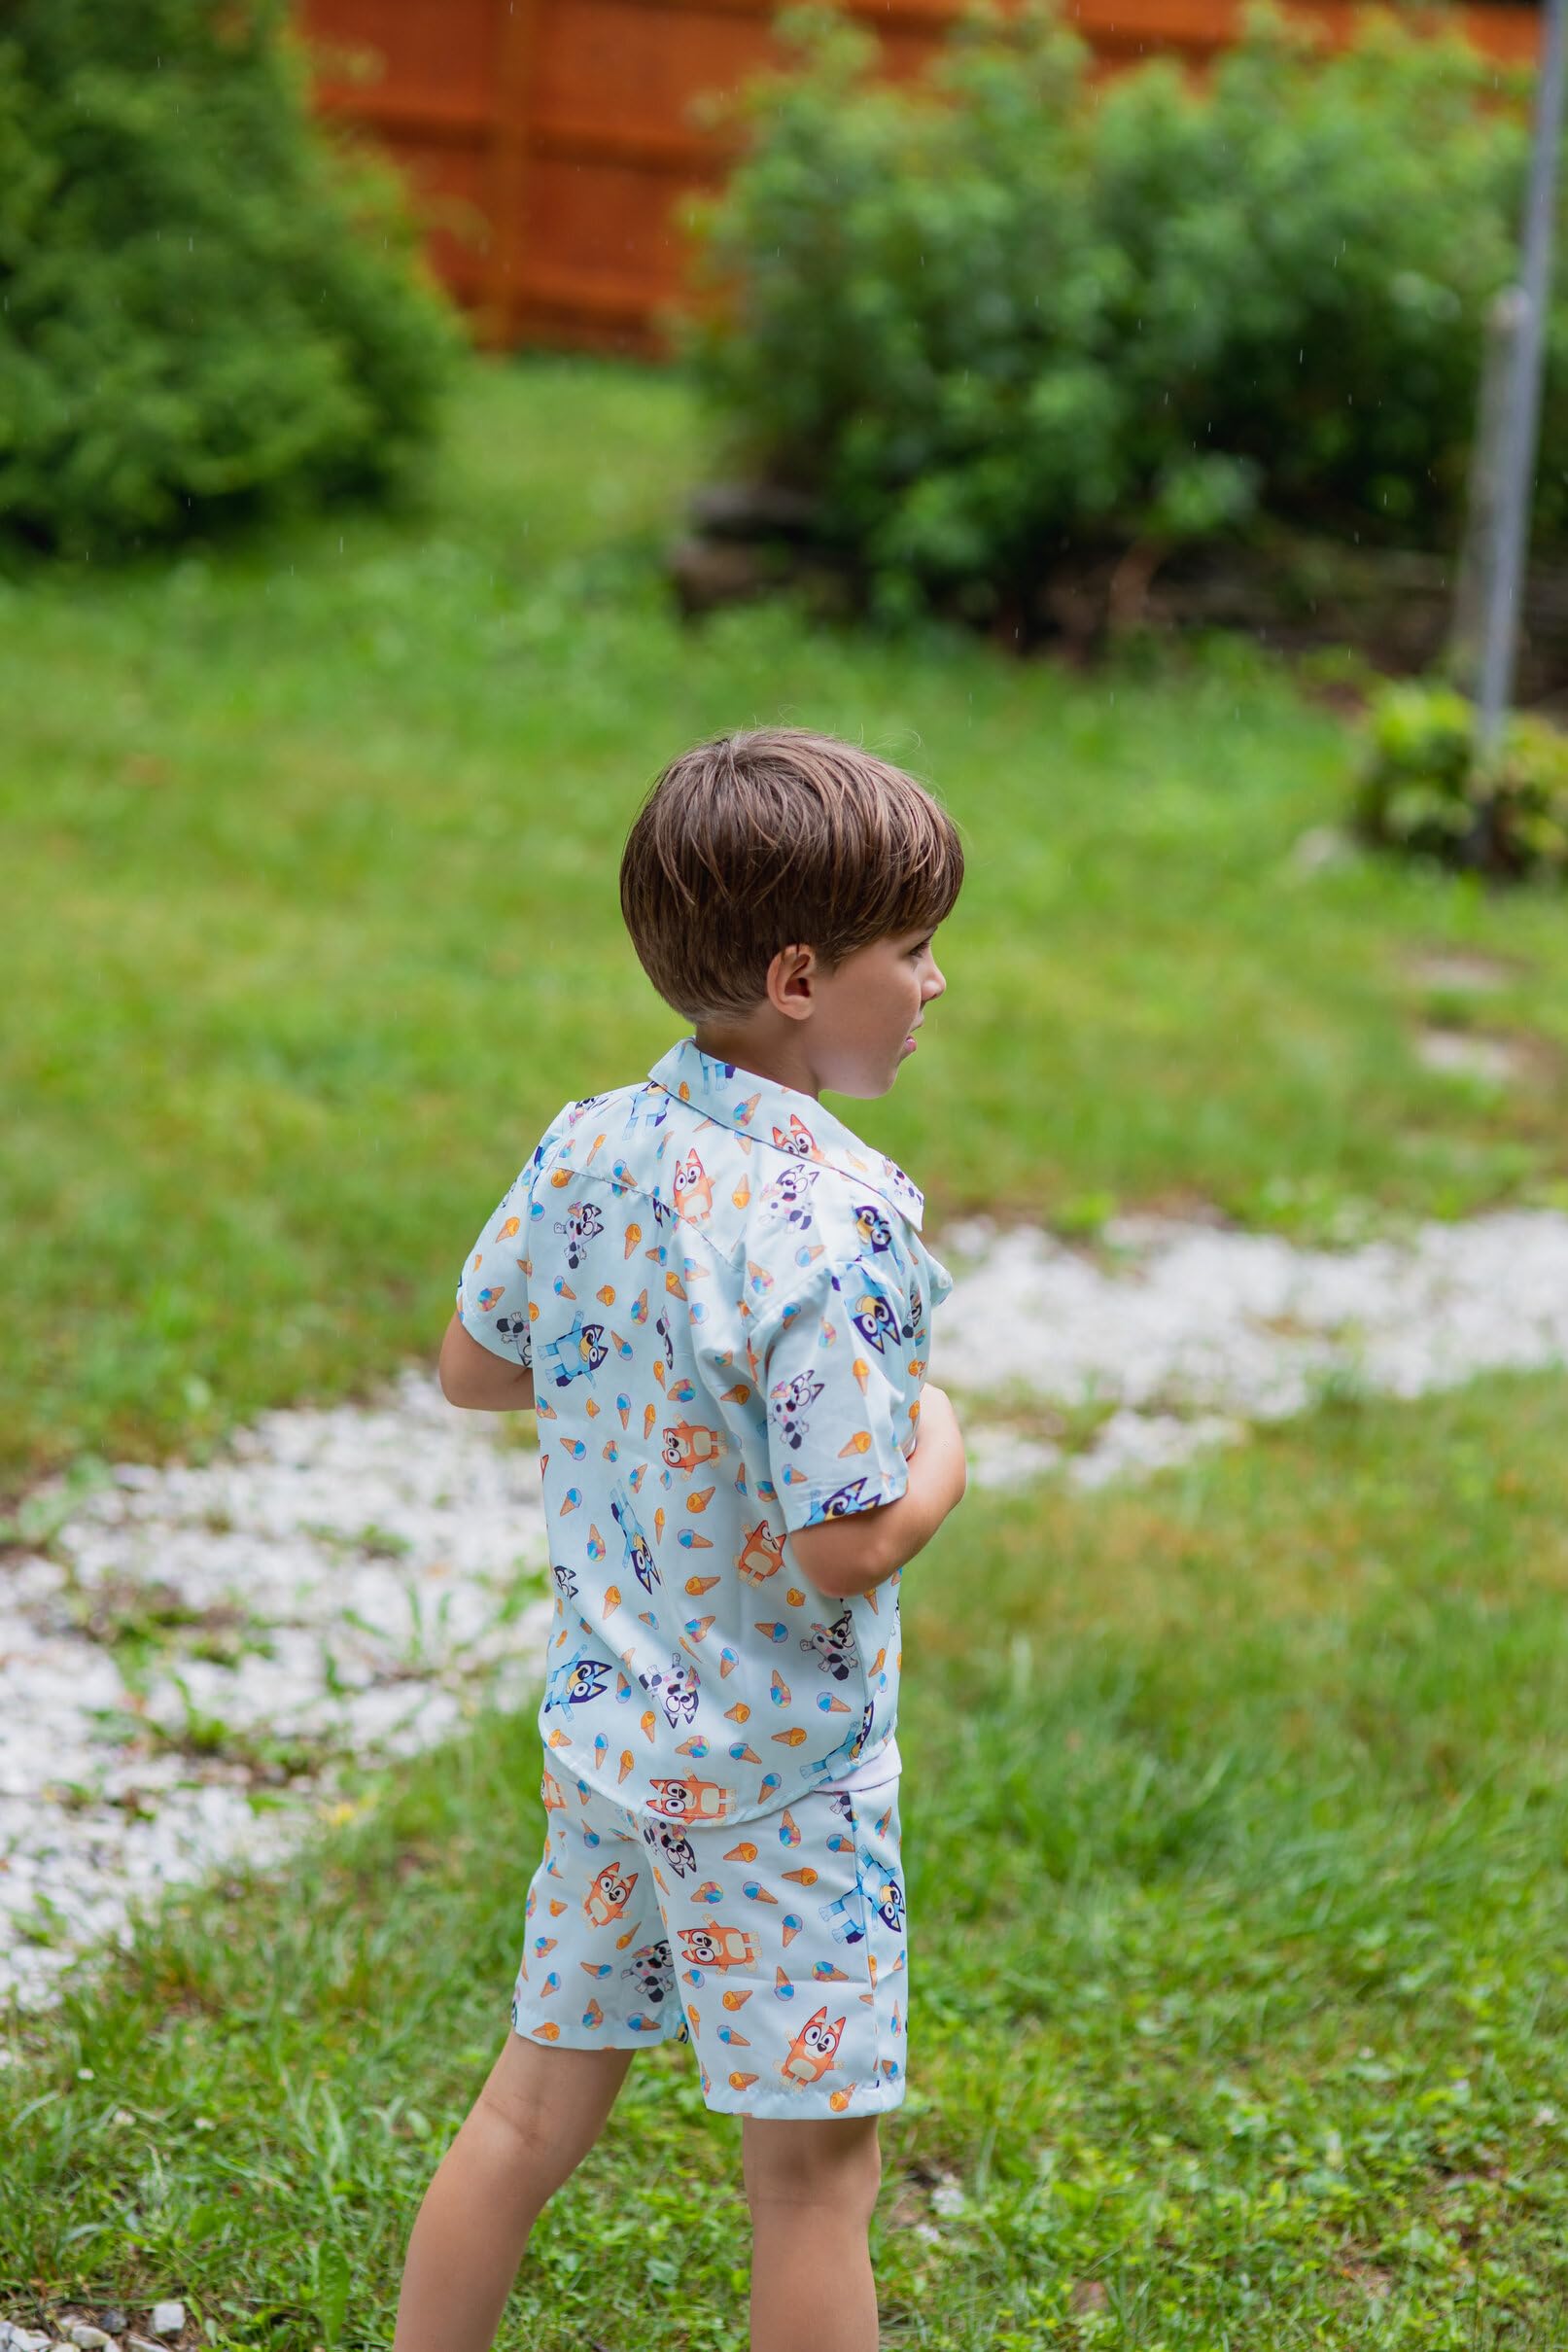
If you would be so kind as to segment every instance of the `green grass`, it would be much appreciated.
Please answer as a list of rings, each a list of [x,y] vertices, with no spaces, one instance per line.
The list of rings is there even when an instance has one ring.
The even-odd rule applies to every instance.
[[[888,2347],[1009,2352],[1039,2344],[1280,2352],[1307,2346],[1542,2351],[1568,2340],[1568,1543],[1561,1511],[1561,1380],[1495,1380],[1423,1405],[1341,1406],[1128,1493],[974,1493],[905,1578],[904,1813],[912,1928],[910,2097],[883,2125],[887,2176],[874,2241]],[[504,2034],[524,1890],[538,1851],[537,1735],[528,1720],[496,1722],[400,1772],[380,1804],[271,1882],[242,1879],[142,1929],[132,1953],[81,1974],[57,2014],[12,2025],[13,2065],[0,2071],[0,2311],[184,2294],[217,2346],[383,2345],[416,2198]],[[740,2352],[747,2236],[734,2120],[705,2117],[689,2051],[642,2054],[604,2139],[541,2222],[503,2346]],[[931,2181],[951,2170],[966,2202],[925,2242]]]
[[[330,515],[273,537],[128,573],[25,570],[0,585],[0,687],[7,713],[0,925],[9,946],[0,1046],[7,1121],[0,1219],[25,1243],[5,1252],[0,1490],[90,1453],[144,1458],[209,1440],[265,1404],[357,1393],[438,1338],[462,1250],[561,1100],[638,1076],[685,1026],[648,989],[618,923],[619,846],[642,790],[672,752],[721,726],[787,717],[864,738],[934,781],[964,829],[971,879],[938,945],[951,985],[894,1096],[835,1106],[914,1172],[941,1218],[973,1208],[1091,1225],[1112,1203],[1211,1201],[1241,1217],[1321,1234],[1377,1214],[1458,1213],[1497,1199],[1560,1194],[1568,1164],[1560,1068],[1568,1037],[1568,936],[1560,897],[1488,898],[1470,884],[1364,860],[1305,875],[1290,855],[1303,831],[1342,815],[1350,743],[1341,722],[1241,646],[1081,677],[948,635],[897,642],[814,627],[784,604],[680,625],[657,562],[703,464],[702,427],[679,379],[607,366],[543,362],[469,370],[420,513]],[[1431,995],[1410,959],[1438,946],[1506,955],[1514,981],[1481,1008],[1486,1025],[1538,1039],[1530,1076],[1502,1092],[1424,1071],[1411,1045]]]

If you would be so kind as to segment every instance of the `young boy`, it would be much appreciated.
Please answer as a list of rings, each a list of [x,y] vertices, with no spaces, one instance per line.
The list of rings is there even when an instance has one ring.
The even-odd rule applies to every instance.
[[[920,1240],[923,1198],[902,1171],[820,1106],[820,1089],[867,1099],[888,1092],[943,980],[931,944],[962,883],[962,852],[952,819],[912,778],[844,742],[777,728],[704,744],[664,772],[634,822],[621,865],[621,910],[653,987],[695,1026],[639,1082],[564,1106],[470,1250],[439,1359],[443,1392],[460,1406],[536,1409],[556,1602],[540,1713],[547,1839],[531,1886],[507,2042],[425,2197],[407,2252],[395,2352],[482,2352],[491,2342],[535,2218],[597,2139],[638,2046],[690,2041],[708,2108],[743,2116],[743,2173],[753,2225],[752,2352],[875,2352],[878,2317],[866,2234],[880,2181],[877,2114],[902,2101],[908,2000],[898,1804],[899,1575],[964,1492],[964,1450],[949,1398],[923,1376],[930,1316],[952,1280]]]

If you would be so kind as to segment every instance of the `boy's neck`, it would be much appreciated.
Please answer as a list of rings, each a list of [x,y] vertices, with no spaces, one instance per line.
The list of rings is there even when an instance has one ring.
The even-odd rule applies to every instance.
[[[700,1051],[711,1058],[734,1066],[772,1083],[819,1100],[819,1084],[794,1036],[760,1038],[754,1030],[733,1028],[727,1031],[705,1024],[693,1030],[693,1039]]]

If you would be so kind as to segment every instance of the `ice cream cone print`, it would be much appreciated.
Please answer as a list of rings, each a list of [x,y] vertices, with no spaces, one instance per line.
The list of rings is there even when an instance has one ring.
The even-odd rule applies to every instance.
[[[590,1398],[585,1400],[585,1407],[588,1418],[597,1418],[600,1408],[594,1399]]]
[[[582,1497],[580,1490],[574,1487],[568,1489],[559,1508],[564,1516],[581,1505]]]
[[[602,1767],[608,1753],[609,1741],[603,1733],[596,1735],[593,1745],[596,1767]]]
[[[645,1409],[644,1427],[645,1441],[650,1433],[657,1418],[657,1407],[649,1400]]]
[[[802,1590],[791,1587],[786,1590],[786,1599],[789,1605],[796,1606],[804,1605],[806,1596]]]
[[[864,1358],[856,1358],[853,1365],[853,1373],[861,1390],[865,1392],[869,1376],[869,1364]]]
[[[558,1747],[563,1747],[570,1744],[569,1736],[563,1731],[556,1729],[549,1734],[549,1744]]]
[[[602,1614],[606,1619],[620,1604],[621,1595],[618,1586],[612,1584],[607,1587]]]
[[[725,1679],[738,1664],[737,1654],[725,1645],[720,1652],[720,1677]]]
[[[513,1238],[520,1229],[521,1219],[514,1215],[507,1218],[501,1226],[496,1237],[497,1241],[505,1241]]]
[[[699,1641],[705,1638],[707,1633],[716,1620],[712,1614],[688,1622],[684,1630]]]
[[[688,1295],[679,1278],[672,1268],[666,1272],[665,1281],[667,1293],[684,1301]]]
[[[560,2027],[555,2021],[551,2020],[532,2028],[532,2037],[555,2043],[559,2039]]]
[[[595,1294],[598,1300],[608,1308],[615,1302],[616,1294],[613,1285],[605,1284]]]
[[[627,1427],[629,1419],[630,1407],[630,1399],[625,1393],[619,1393],[616,1398],[616,1408],[622,1422],[623,1429]]]
[[[729,1752],[734,1760],[760,1763],[761,1759],[753,1748],[748,1745],[733,1746]]]
[[[606,1547],[604,1538],[596,1524],[590,1523],[587,1550],[590,1561],[598,1562],[606,1557]]]
[[[678,1540],[684,1549],[714,1548],[711,1540],[694,1528],[684,1528],[679,1531]]]
[[[775,1741],[795,1747],[804,1742],[807,1737],[804,1728],[798,1726],[772,1736]]]
[[[655,1508],[654,1520],[656,1539],[662,1539],[665,1521],[665,1513],[662,1505]]]
[[[796,1935],[802,1930],[803,1920],[795,1914],[786,1913],[782,1924],[782,1944],[786,1948]]]
[[[848,1713],[852,1711],[847,1703],[829,1694],[821,1694],[819,1699],[819,1707],[825,1712],[843,1712]]]
[[[752,1391],[747,1383],[739,1383],[723,1393],[722,1402],[746,1403],[749,1398]]]
[[[564,1278],[557,1277],[554,1281],[552,1286],[556,1294],[563,1298],[575,1303],[577,1295]]]
[[[739,1209],[746,1208],[750,1198],[750,1190],[749,1180],[744,1175],[732,1192],[732,1205]]]
[[[634,1765],[634,1755],[630,1749],[624,1749],[620,1755],[617,1784],[623,1783]]]
[[[708,1488],[691,1492],[686,1496],[686,1508],[694,1514],[705,1510],[715,1490],[712,1485]]]
[[[753,1863],[757,1858],[759,1849],[756,1844],[749,1841],[744,1841],[735,1847],[728,1850],[724,1856],[727,1861],[739,1860]]]
[[[654,1710],[648,1709],[640,1717],[640,1728],[651,1745],[656,1718]]]
[[[685,1581],[684,1590],[688,1596],[699,1597],[720,1581],[717,1577],[704,1577],[692,1576]]]
[[[849,2106],[851,2095],[849,2090],[842,2089],[835,2089],[829,2094],[829,2106],[833,2111],[841,2113]]]
[[[726,1719],[740,1725],[749,1720],[750,1712],[749,1705],[741,1701],[725,1712]]]
[[[629,1259],[642,1237],[642,1228],[634,1221],[629,1224],[626,1230],[624,1246],[624,1256]]]
[[[813,1867],[806,1864],[799,1869],[782,1874],[785,1878],[805,1886],[809,1886],[816,1883],[819,1873]]]
[[[801,1839],[801,1832],[789,1808],[785,1808],[782,1813],[779,1832],[781,1843],[789,1845],[799,1845]]]
[[[721,1997],[723,2008],[732,2011],[738,2011],[751,1996],[751,1990],[733,1988],[724,1991]]]
[[[776,1996],[782,1999],[792,1999],[794,1995],[794,1986],[784,1969],[781,1966],[776,1965],[775,1978],[775,1988]]]
[[[596,2028],[603,2023],[604,2013],[597,1999],[592,1999],[583,2014],[582,2022],[589,2027]]]
[[[862,1430],[854,1433],[845,1447],[840,1449],[839,1456],[841,1459],[851,1455],[862,1455],[869,1451],[872,1442],[869,1431]]]
[[[771,1671],[770,1686],[770,1696],[775,1704],[787,1704],[790,1700],[790,1691],[776,1667]]]
[[[736,2071],[732,2071],[727,2078],[730,2087],[737,2090],[745,2090],[757,2082],[759,2078],[757,2074]]]

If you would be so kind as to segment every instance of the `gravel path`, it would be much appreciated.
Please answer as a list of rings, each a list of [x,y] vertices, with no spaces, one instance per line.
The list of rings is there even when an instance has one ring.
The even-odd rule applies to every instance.
[[[234,1859],[272,1860],[338,1803],[342,1761],[402,1754],[440,1738],[480,1703],[531,1703],[550,1603],[535,1453],[510,1427],[446,1406],[428,1372],[406,1372],[377,1407],[269,1413],[209,1466],[125,1467],[75,1506],[47,1546],[0,1561],[0,1995],[41,2006],[78,1951],[122,1933],[131,1904]],[[1089,1251],[978,1219],[952,1226],[932,1245],[957,1279],[937,1327],[932,1370],[961,1400],[977,1486],[1057,1472],[1088,1486],[1151,1469],[1306,1407],[1334,1381],[1412,1396],[1490,1369],[1568,1362],[1568,1215],[1524,1211],[1419,1229],[1410,1243],[1321,1252],[1205,1225],[1122,1219]]]

